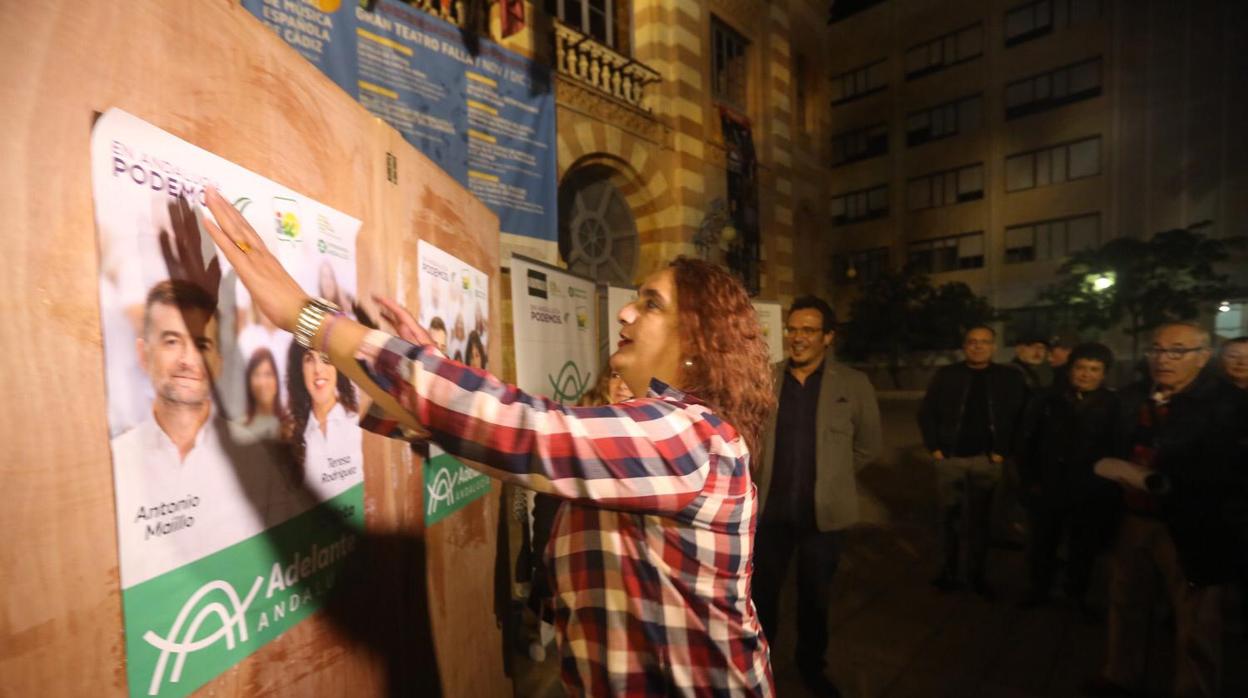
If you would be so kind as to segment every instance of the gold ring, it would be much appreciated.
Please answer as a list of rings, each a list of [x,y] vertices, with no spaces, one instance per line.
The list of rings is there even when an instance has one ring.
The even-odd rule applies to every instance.
[[[251,249],[247,242],[243,241],[236,241],[235,243],[239,250],[245,255],[249,253]]]

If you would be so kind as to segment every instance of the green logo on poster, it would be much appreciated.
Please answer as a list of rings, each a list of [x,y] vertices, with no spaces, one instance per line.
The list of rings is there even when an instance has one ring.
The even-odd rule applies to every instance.
[[[296,240],[300,237],[301,231],[301,227],[299,219],[293,212],[288,211],[278,214],[278,234],[282,239],[292,241]]]
[[[293,198],[282,196],[274,196],[273,200],[275,224],[275,231],[279,241],[296,243],[301,237],[302,229],[301,221],[296,212],[298,202]]]
[[[245,643],[249,640],[245,614],[263,584],[263,577],[257,576],[245,597],[241,599],[233,586],[222,580],[215,580],[204,585],[189,598],[178,613],[167,637],[163,637],[149,630],[142,638],[160,652],[154,669],[148,691],[149,695],[159,695],[171,654],[175,658],[168,678],[171,683],[179,683],[188,654],[210,646],[223,639],[230,650],[238,643]],[[217,628],[205,636],[197,635],[204,620],[210,620],[209,625]],[[214,592],[221,592],[218,599],[200,604]],[[198,608],[198,612],[191,621],[190,614]]]
[[[426,492],[425,525],[431,525],[445,518],[490,491],[490,479],[483,474],[469,468],[448,454],[439,453],[430,457],[425,463],[424,474]]]
[[[326,243],[323,239],[318,239],[317,243],[318,251],[324,253],[327,251],[328,247]]]
[[[556,401],[564,403],[571,403],[577,400],[583,393],[589,383],[591,373],[582,375],[575,363],[569,359],[560,370],[558,376],[548,376],[554,391],[552,397]]]

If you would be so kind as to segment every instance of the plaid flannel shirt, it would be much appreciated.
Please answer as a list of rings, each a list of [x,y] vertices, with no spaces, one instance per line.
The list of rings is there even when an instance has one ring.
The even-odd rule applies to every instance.
[[[749,592],[757,503],[745,441],[702,402],[654,380],[647,398],[604,407],[570,407],[529,395],[484,373],[378,331],[364,340],[359,355],[372,379],[432,433],[432,440],[451,453],[469,460],[491,477],[570,500],[560,508],[547,552],[553,579],[563,682],[569,695],[627,695],[771,696],[773,692],[768,649]],[[387,436],[410,437],[394,419],[376,407],[360,421],[363,427]]]

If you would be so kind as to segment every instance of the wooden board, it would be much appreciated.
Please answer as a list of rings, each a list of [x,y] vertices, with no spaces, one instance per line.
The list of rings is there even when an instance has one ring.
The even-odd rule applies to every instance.
[[[7,695],[125,695],[124,650],[98,298],[98,265],[89,164],[89,138],[94,114],[115,106],[235,163],[362,220],[358,251],[360,295],[398,292],[414,306],[415,288],[397,288],[400,265],[411,265],[419,235],[491,275],[491,362],[501,362],[497,218],[231,0],[145,0],[125,3],[6,3],[0,38],[0,206],[4,213],[5,272],[0,275],[1,338],[6,364],[0,375],[6,457],[0,460],[4,494],[0,512],[0,693]],[[504,695],[510,692],[493,615],[493,577],[499,489],[426,532],[423,528],[420,462],[401,444],[370,436],[365,437],[367,538],[357,565],[357,591],[271,643],[199,692],[214,695]],[[458,216],[458,225],[436,229],[421,224],[433,204]],[[398,162],[398,184],[386,181],[386,153]]]

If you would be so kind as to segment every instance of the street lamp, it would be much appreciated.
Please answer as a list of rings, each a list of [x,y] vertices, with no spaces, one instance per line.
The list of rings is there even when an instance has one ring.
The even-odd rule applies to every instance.
[[[1105,292],[1116,284],[1116,275],[1113,271],[1096,274],[1090,274],[1086,279],[1094,292]]]

